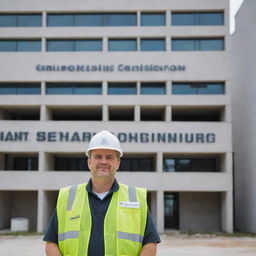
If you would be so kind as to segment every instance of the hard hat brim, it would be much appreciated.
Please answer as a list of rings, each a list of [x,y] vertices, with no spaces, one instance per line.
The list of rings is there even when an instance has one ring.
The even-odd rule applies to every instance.
[[[89,152],[93,150],[100,149],[114,150],[115,151],[119,153],[119,157],[122,157],[123,156],[123,152],[119,150],[115,149],[117,148],[113,148],[106,146],[108,147],[100,146],[99,147],[95,147],[91,148],[90,149],[86,151],[86,156],[89,157]]]

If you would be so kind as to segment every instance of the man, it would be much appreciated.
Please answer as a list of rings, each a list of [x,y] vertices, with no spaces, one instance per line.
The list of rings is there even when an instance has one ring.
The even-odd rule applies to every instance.
[[[118,138],[108,131],[101,131],[91,139],[86,155],[88,156],[88,164],[91,174],[91,178],[87,184],[82,184],[61,189],[58,198],[57,206],[44,237],[46,244],[46,256],[118,256],[125,255],[134,256],[138,255],[143,256],[155,256],[157,244],[160,240],[147,207],[146,198],[146,190],[127,186],[116,181],[115,176],[117,170],[120,164],[120,158],[123,154]]]

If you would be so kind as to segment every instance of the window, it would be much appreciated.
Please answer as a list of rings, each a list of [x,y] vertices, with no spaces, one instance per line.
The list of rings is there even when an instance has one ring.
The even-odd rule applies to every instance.
[[[108,111],[109,117],[109,121],[134,121],[134,107],[132,106],[109,106],[109,113]]]
[[[165,14],[163,13],[141,13],[141,26],[165,26]]]
[[[39,40],[0,40],[0,52],[6,51],[17,52],[19,51],[24,52],[30,52],[41,51],[41,41]]]
[[[14,160],[14,170],[28,170],[26,171],[38,170],[38,158],[36,157],[15,157]]]
[[[172,94],[178,94],[176,95],[183,94],[181,95],[192,94],[190,95],[197,94],[205,94],[203,95],[209,94],[213,95],[217,94],[224,94],[224,83],[173,83],[172,86]]]
[[[77,94],[75,95],[82,94],[94,94],[99,95],[97,94],[102,94],[102,87],[101,83],[47,83],[46,88],[46,94]]]
[[[141,39],[141,47],[140,45],[141,51],[165,51],[165,39]]]
[[[68,158],[62,157],[56,157],[55,160],[55,170],[58,171],[89,171],[87,164],[87,162],[85,157],[81,158],[72,157]]]
[[[88,39],[84,40],[47,40],[47,51],[102,51],[102,40],[100,39]]]
[[[108,47],[109,51],[137,51],[137,40],[135,39],[109,39],[108,43]]]
[[[41,92],[40,84],[32,83],[11,83],[1,83],[0,86],[0,94],[40,94]]]
[[[42,15],[40,14],[0,14],[0,27],[37,27],[42,26]]]
[[[40,120],[40,107],[38,106],[34,107],[20,106],[14,107],[14,106],[12,107],[4,107],[1,109],[2,115],[3,120]]]
[[[96,13],[74,14],[70,13],[72,14],[48,14],[47,19],[47,25],[50,26],[136,26],[137,24],[137,15],[134,13]]]
[[[138,158],[132,157],[126,157],[122,158],[121,163],[119,169],[119,171],[136,172],[150,172],[154,171],[153,162],[153,157],[149,157],[151,156],[147,157]]]
[[[140,120],[143,121],[164,121],[165,119],[165,107],[157,106],[153,107],[149,106],[141,106],[140,113]]]
[[[172,50],[175,51],[220,51],[224,50],[224,39],[222,38],[209,38],[205,39],[172,39]]]
[[[214,158],[206,159],[208,158],[200,158],[202,159],[196,158],[164,158],[163,162],[163,166],[164,172],[215,172],[217,171],[216,164],[216,159]]]
[[[124,13],[114,13],[110,14],[105,14],[104,17],[104,25],[107,26],[136,26],[137,24],[137,16],[136,14]]]
[[[48,107],[49,115],[50,113],[51,120],[58,121],[101,121],[102,119],[102,107],[100,106],[82,106],[80,107],[76,106],[68,107],[62,106],[58,106],[60,107]]]
[[[141,94],[148,94],[146,95],[153,94],[151,95],[155,94],[160,95],[160,94],[162,95],[166,93],[165,87],[165,83],[164,83],[144,82],[145,83],[141,83]]]
[[[70,14],[48,14],[47,17],[47,26],[73,26],[74,22],[74,15]]]
[[[75,14],[74,17],[74,26],[104,26],[104,15],[102,14],[96,14],[98,13],[91,14],[87,13],[89,14]]]
[[[126,95],[133,94],[131,95],[137,94],[136,83],[108,83],[108,94],[117,95]]]
[[[172,108],[172,121],[183,121],[190,122],[188,121],[195,122],[217,122],[224,121],[225,106],[173,106]],[[192,140],[192,138],[189,139]]]
[[[182,12],[179,13],[176,12],[172,13],[172,25],[185,26],[211,26],[224,25],[224,13],[222,12],[191,12],[193,13],[186,12],[182,13]]]

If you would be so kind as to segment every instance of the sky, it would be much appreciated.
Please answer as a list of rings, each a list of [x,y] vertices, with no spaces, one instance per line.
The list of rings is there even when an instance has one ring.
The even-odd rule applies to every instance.
[[[230,19],[230,29],[231,33],[233,33],[235,29],[235,23],[234,16],[243,2],[245,0],[230,0],[230,14],[231,12]]]

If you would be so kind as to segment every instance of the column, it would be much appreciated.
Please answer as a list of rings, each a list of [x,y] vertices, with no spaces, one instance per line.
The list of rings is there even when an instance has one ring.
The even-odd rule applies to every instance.
[[[46,196],[44,191],[43,190],[39,190],[38,193],[37,211],[37,232],[44,232],[44,229],[46,225],[46,219],[47,213],[46,211],[48,207],[47,208]]]
[[[221,230],[229,233],[233,233],[233,192],[231,191],[221,192]]]
[[[103,52],[107,52],[108,50],[108,38],[107,37],[103,37],[102,41],[103,39],[102,43],[103,49],[102,47]]]
[[[164,231],[164,192],[162,190],[158,190],[157,193],[157,209],[156,213],[157,219],[157,229],[159,233],[163,233]]]
[[[227,122],[231,122],[232,117],[231,116],[231,105],[226,105],[224,109],[224,113],[221,119],[223,120],[221,121]]]
[[[163,170],[163,153],[161,152],[157,152],[157,156],[156,169],[157,172],[162,172]]]
[[[40,106],[40,121],[47,121],[52,119],[51,112],[46,105],[45,106],[44,104]]]
[[[108,105],[103,105],[103,121],[108,121],[109,117],[108,112]]]
[[[140,120],[140,105],[135,105],[135,120],[134,118],[135,122],[139,122]]]
[[[166,46],[166,51],[169,52],[171,51],[170,46],[171,48],[171,40],[169,36],[167,36],[166,38],[165,36]]]
[[[168,104],[165,108],[165,120],[166,122],[170,122],[171,120],[171,114],[172,116],[171,111],[171,106],[169,105]]]
[[[44,11],[42,14],[42,27],[46,27],[47,25],[47,13]]]
[[[172,82],[171,81],[167,81],[166,84],[166,95],[171,95],[172,93],[172,89],[171,91],[172,87],[171,89],[172,85]]]
[[[102,93],[103,95],[107,95],[108,93],[108,86],[107,81],[103,81],[102,84]]]
[[[38,166],[38,171],[41,172],[45,171],[46,167],[45,169],[46,165],[45,167],[46,157],[45,152],[40,151],[39,153]]]

